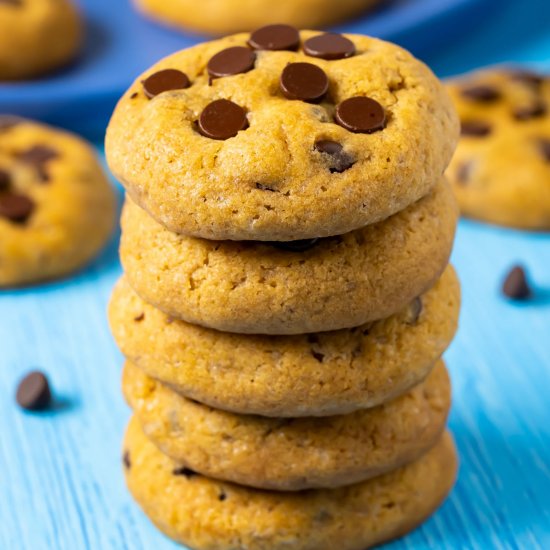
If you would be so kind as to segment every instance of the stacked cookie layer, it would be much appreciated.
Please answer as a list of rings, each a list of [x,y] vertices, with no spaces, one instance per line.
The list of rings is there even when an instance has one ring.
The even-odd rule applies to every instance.
[[[428,69],[399,47],[366,37],[318,34],[279,25],[197,46],[161,61],[133,85],[116,109],[108,131],[106,148],[110,166],[129,192],[122,218],[121,258],[126,274],[115,287],[109,312],[112,331],[126,359],[122,389],[135,414],[126,434],[124,457],[129,488],[150,519],[172,538],[197,549],[360,549],[406,533],[433,512],[453,485],[456,468],[455,448],[444,429],[450,402],[450,384],[441,357],[456,331],[460,297],[457,276],[448,264],[458,213],[447,181],[441,179],[457,140],[458,122],[442,86]]]

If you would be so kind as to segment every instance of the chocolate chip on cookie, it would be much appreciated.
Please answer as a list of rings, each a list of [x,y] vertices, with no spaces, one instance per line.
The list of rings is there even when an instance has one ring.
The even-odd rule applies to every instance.
[[[166,91],[188,88],[191,84],[190,80],[186,74],[176,69],[167,69],[156,72],[141,82],[146,96],[150,99]]]
[[[334,60],[346,58],[353,56],[357,52],[353,42],[347,38],[339,34],[331,33],[326,33],[311,38],[305,41],[303,48],[306,55],[327,60]]]
[[[187,467],[180,467],[182,468],[177,468],[172,471],[173,475],[178,476],[183,476],[189,479],[198,475],[195,471]]]
[[[456,172],[456,178],[457,182],[463,185],[467,183],[470,179],[471,174],[473,169],[473,162],[469,161],[465,161],[458,165]]]
[[[528,283],[526,273],[523,267],[519,265],[515,265],[510,271],[505,278],[502,288],[502,291],[505,296],[515,300],[525,300],[531,296],[531,290]]]
[[[294,51],[298,48],[300,41],[300,36],[298,30],[290,25],[280,24],[274,24],[262,27],[252,32],[248,41],[249,46],[256,50],[264,50],[279,51],[283,50]]]
[[[544,81],[544,77],[540,74],[533,71],[522,69],[514,69],[509,72],[509,78],[512,80],[518,81],[537,88],[541,86]]]
[[[22,6],[22,0],[0,0],[0,4],[7,4],[15,7],[19,7]]]
[[[4,191],[8,189],[10,187],[11,183],[11,176],[9,172],[5,170],[0,169],[0,191]]]
[[[51,399],[51,391],[47,377],[42,372],[34,371],[24,377],[20,382],[17,388],[16,395],[16,400],[19,406],[26,410],[37,411],[46,409],[50,405]]]
[[[34,209],[34,203],[30,198],[25,195],[13,193],[5,193],[0,195],[0,218],[5,218],[14,223],[25,223],[32,213]]]
[[[298,63],[291,63],[286,66],[281,75],[280,82],[280,88],[284,95],[289,99],[310,102],[317,102],[321,101],[328,91],[329,82],[326,73],[319,67],[309,63],[300,62]]]
[[[354,158],[343,150],[343,146],[339,143],[329,140],[319,140],[315,142],[315,149],[319,152],[329,156],[330,162],[329,170],[333,173],[341,173],[352,167],[355,162]]]
[[[254,52],[247,47],[239,46],[235,46],[223,50],[214,55],[209,61],[207,65],[207,69],[210,77],[217,78],[226,77],[250,71],[254,66],[256,57]]]
[[[547,111],[546,105],[542,102],[537,102],[533,104],[528,106],[518,107],[513,110],[512,114],[515,119],[519,121],[524,121],[532,119],[541,117],[545,115]]]
[[[248,122],[245,110],[234,102],[226,99],[219,99],[208,104],[202,112],[198,122],[198,127],[199,131],[203,136],[218,140],[225,140],[235,136],[240,131],[248,128]]]
[[[359,96],[347,99],[339,104],[336,109],[335,118],[337,123],[348,130],[355,133],[372,133],[383,129],[386,124],[386,117],[384,109],[375,99]]]
[[[539,150],[545,161],[550,163],[550,138],[541,138],[538,140],[538,144]]]
[[[475,120],[471,120],[467,121],[461,121],[461,135],[465,136],[478,137],[482,137],[486,136],[490,134],[492,130],[491,125],[487,122]]]
[[[489,103],[498,100],[501,96],[500,91],[496,88],[492,86],[488,85],[478,85],[469,87],[461,89],[461,95],[466,98],[474,101],[481,102],[485,102]]]
[[[50,161],[59,157],[59,152],[46,145],[36,145],[26,150],[19,153],[18,158],[21,162],[35,167],[41,180],[45,182],[49,181],[49,175],[46,169],[46,164]]]
[[[122,459],[125,469],[129,470],[131,467],[131,460],[129,451],[125,450],[127,451],[124,451]]]

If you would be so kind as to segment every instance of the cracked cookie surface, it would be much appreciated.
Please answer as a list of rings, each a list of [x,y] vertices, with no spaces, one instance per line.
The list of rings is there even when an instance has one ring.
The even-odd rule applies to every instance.
[[[137,420],[133,418],[127,431],[124,446],[124,458],[126,481],[134,498],[155,525],[172,539],[197,550],[225,550],[229,549],[266,550],[341,550],[363,549],[405,534],[427,519],[443,501],[454,483],[457,469],[457,457],[452,437],[446,432],[436,445],[418,460],[393,472],[368,481],[337,489],[286,493],[258,490],[215,480],[190,472],[160,452],[144,435]]]
[[[31,283],[66,275],[87,263],[104,245],[114,229],[116,209],[115,195],[91,146],[76,136],[54,128],[19,118],[0,116],[0,229],[2,236],[0,243],[0,286],[13,286]]]
[[[343,234],[386,218],[425,196],[440,178],[451,157],[458,137],[458,119],[444,88],[428,68],[403,49],[377,39],[356,35],[320,37],[320,32],[301,31],[298,51],[254,49],[247,47],[252,35],[240,34],[196,46],[167,57],[138,78],[118,104],[107,130],[106,151],[109,165],[134,200],[171,231],[209,239],[290,241]],[[290,74],[282,75],[291,66]]]
[[[115,287],[109,308],[109,320],[114,337],[123,354],[152,377],[161,380],[184,395],[214,407],[239,413],[279,417],[324,416],[343,414],[378,405],[403,393],[424,379],[452,340],[457,327],[460,304],[460,287],[454,270],[449,266],[439,281],[428,291],[392,317],[352,329],[308,335],[280,336],[241,335],[215,331],[172,319],[140,299],[123,278]]]
[[[497,224],[527,229],[550,229],[550,77],[516,68],[497,67],[472,73],[449,82],[448,87],[462,120],[463,134],[447,174],[453,185],[459,204],[464,215]]]

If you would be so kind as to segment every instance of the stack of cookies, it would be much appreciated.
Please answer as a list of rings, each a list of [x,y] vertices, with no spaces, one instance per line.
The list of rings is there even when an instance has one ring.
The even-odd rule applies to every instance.
[[[359,550],[406,533],[428,517],[444,499],[456,477],[456,454],[445,425],[450,403],[450,384],[441,356],[456,331],[460,297],[457,278],[448,264],[458,212],[449,185],[442,177],[458,139],[458,121],[447,94],[428,68],[398,47],[369,37],[323,34],[276,25],[193,47],[164,59],[134,83],[118,105],[108,129],[106,147],[109,164],[129,193],[122,217],[121,259],[126,273],[115,288],[110,307],[110,323],[117,342],[127,359],[123,377],[124,394],[134,412],[124,443],[124,462],[129,490],[153,522],[171,538],[198,550]]]

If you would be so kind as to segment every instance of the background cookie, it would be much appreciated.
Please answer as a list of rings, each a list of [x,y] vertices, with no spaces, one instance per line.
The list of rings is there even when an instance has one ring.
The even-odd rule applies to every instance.
[[[64,64],[74,57],[80,45],[82,34],[82,25],[78,14],[71,0],[2,0],[0,4],[0,80],[9,80],[26,78],[45,73]]]
[[[246,47],[257,42],[246,33],[195,46],[168,57],[140,76],[120,101],[112,117],[106,136],[106,149],[109,165],[135,202],[172,231],[211,239],[289,241],[342,234],[384,219],[424,196],[441,176],[450,159],[458,137],[458,121],[446,92],[428,68],[397,46],[364,36],[319,38],[319,32],[304,31],[300,34],[302,51],[256,51]],[[276,46],[294,48],[296,44],[283,43],[276,38]],[[266,47],[264,39],[257,46]]]
[[[451,398],[449,377],[441,360],[425,381],[402,396],[376,408],[357,411],[348,415],[320,418],[280,419],[230,413],[211,408],[180,396],[169,388],[149,377],[134,365],[127,363],[123,375],[123,390],[129,404],[133,409],[146,435],[168,456],[203,475],[258,488],[295,491],[313,488],[332,488],[359,482],[393,470],[416,459],[434,445],[444,429]]]
[[[298,27],[315,28],[339,21],[356,14],[374,4],[379,0],[341,0],[337,2],[333,0],[281,0],[274,2],[267,0],[211,0],[198,6],[193,0],[135,0],[136,5],[145,13],[168,24],[214,34],[224,34],[255,29],[259,26],[276,23],[287,23]]]
[[[135,499],[158,528],[174,540],[196,549],[223,550],[230,548],[246,548],[250,550],[287,550],[291,540],[293,550],[357,550],[400,536],[411,530],[428,517],[441,503],[454,483],[457,466],[457,458],[451,436],[446,433],[434,448],[417,461],[396,471],[366,482],[339,489],[282,493],[256,490],[210,479],[187,470],[161,453],[145,436],[134,418],[129,426],[124,445],[127,484]]]
[[[467,216],[499,224],[528,229],[550,229],[550,78],[517,69],[499,67],[470,74],[449,83],[448,87],[458,109],[462,122],[462,137],[455,155],[447,173],[453,184],[462,212]]]
[[[451,341],[456,329],[460,304],[459,284],[453,269],[449,267],[434,287],[397,314],[385,320],[348,330],[315,334],[278,337],[274,336],[239,335],[214,331],[171,319],[137,297],[122,279],[115,288],[109,308],[109,318],[112,332],[122,352],[133,362],[153,377],[164,381],[185,395],[214,407],[241,413],[280,417],[323,416],[342,414],[377,405],[405,392],[424,378]]]
[[[212,241],[178,235],[167,230],[128,200],[122,216],[121,259],[128,281],[144,299],[176,318],[215,329],[241,333],[296,334],[340,329],[387,317],[402,308],[410,301],[433,285],[447,264],[452,247],[458,212],[449,184],[442,181],[429,195],[386,220],[345,235],[320,240],[311,247],[306,243],[303,251],[292,251],[259,242]]]
[[[0,116],[0,249],[0,286],[10,286],[34,282],[64,275],[82,266],[92,258],[105,243],[114,228],[116,204],[114,193],[91,147],[82,140],[71,134],[26,120]]]

